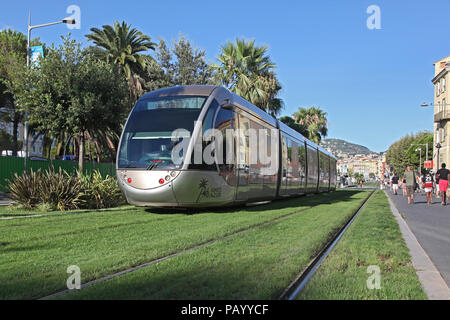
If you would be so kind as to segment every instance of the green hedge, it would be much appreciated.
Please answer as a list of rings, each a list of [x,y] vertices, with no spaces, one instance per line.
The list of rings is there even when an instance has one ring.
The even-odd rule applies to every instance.
[[[6,179],[12,179],[15,173],[21,175],[24,171],[24,158],[0,156],[0,190],[6,191],[7,184]],[[78,168],[78,161],[48,160],[31,160],[27,159],[28,170],[33,169],[34,172],[40,169],[44,170],[49,168],[53,165],[56,172],[61,168],[70,174],[75,173]],[[88,174],[93,172],[94,170],[98,169],[104,178],[107,174],[115,177],[115,165],[112,163],[107,163],[85,162],[83,171]]]

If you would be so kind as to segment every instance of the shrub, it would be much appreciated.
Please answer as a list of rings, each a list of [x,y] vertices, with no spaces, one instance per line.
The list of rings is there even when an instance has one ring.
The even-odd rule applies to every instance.
[[[8,182],[8,186],[12,198],[27,209],[33,209],[38,206],[42,209],[48,208],[53,210],[58,209],[62,211],[72,209],[82,208],[91,209],[97,209],[113,207],[123,204],[125,201],[114,177],[107,175],[104,179],[97,169],[91,174],[84,175],[78,172],[75,176],[70,175],[60,168],[57,173],[53,169],[43,172],[39,171],[29,173],[25,172],[20,176],[15,174],[13,180]]]
[[[48,204],[62,211],[79,208],[82,201],[80,198],[82,194],[82,183],[78,177],[69,175],[67,172],[59,168],[59,172],[55,172],[53,169],[45,172],[42,176],[40,187],[40,203]]]
[[[15,173],[12,181],[7,180],[8,184],[8,188],[10,192],[12,199],[22,205],[27,209],[31,209],[37,205],[40,201],[40,182],[42,179],[42,174],[39,168],[39,170],[35,172],[32,169],[30,173],[25,173],[20,176]]]
[[[116,178],[108,175],[104,178],[98,170],[96,170],[91,174],[82,175],[78,174],[83,186],[83,194],[82,198],[84,202],[83,205],[87,208],[95,208],[97,209],[114,207],[122,204],[125,202],[117,183]]]

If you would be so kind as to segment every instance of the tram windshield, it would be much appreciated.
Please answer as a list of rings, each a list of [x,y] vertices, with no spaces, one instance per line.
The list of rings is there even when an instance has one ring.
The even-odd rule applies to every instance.
[[[181,167],[181,164],[175,164],[172,160],[172,149],[179,141],[172,141],[172,133],[177,129],[183,129],[188,131],[192,135],[194,124],[198,117],[207,97],[189,96],[173,96],[139,100],[133,110],[125,127],[119,152],[119,157],[118,168],[130,168],[151,169],[155,167],[167,169],[176,169]]]

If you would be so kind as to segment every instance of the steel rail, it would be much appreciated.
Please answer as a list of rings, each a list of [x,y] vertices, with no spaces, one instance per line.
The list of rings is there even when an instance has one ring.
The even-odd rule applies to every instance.
[[[331,240],[327,242],[327,243],[311,261],[308,265],[297,277],[284,291],[278,299],[279,300],[294,300],[299,294],[317,270],[324,260],[339,241],[343,235],[369,200],[372,197],[376,190],[371,192],[371,193],[358,208],[355,212],[346,222],[335,234]]]

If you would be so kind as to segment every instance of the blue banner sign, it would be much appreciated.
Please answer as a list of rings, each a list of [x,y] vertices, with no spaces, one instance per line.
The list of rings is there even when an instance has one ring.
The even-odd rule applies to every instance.
[[[37,66],[39,58],[44,58],[44,55],[43,46],[34,46],[30,48],[31,50],[31,64]]]

